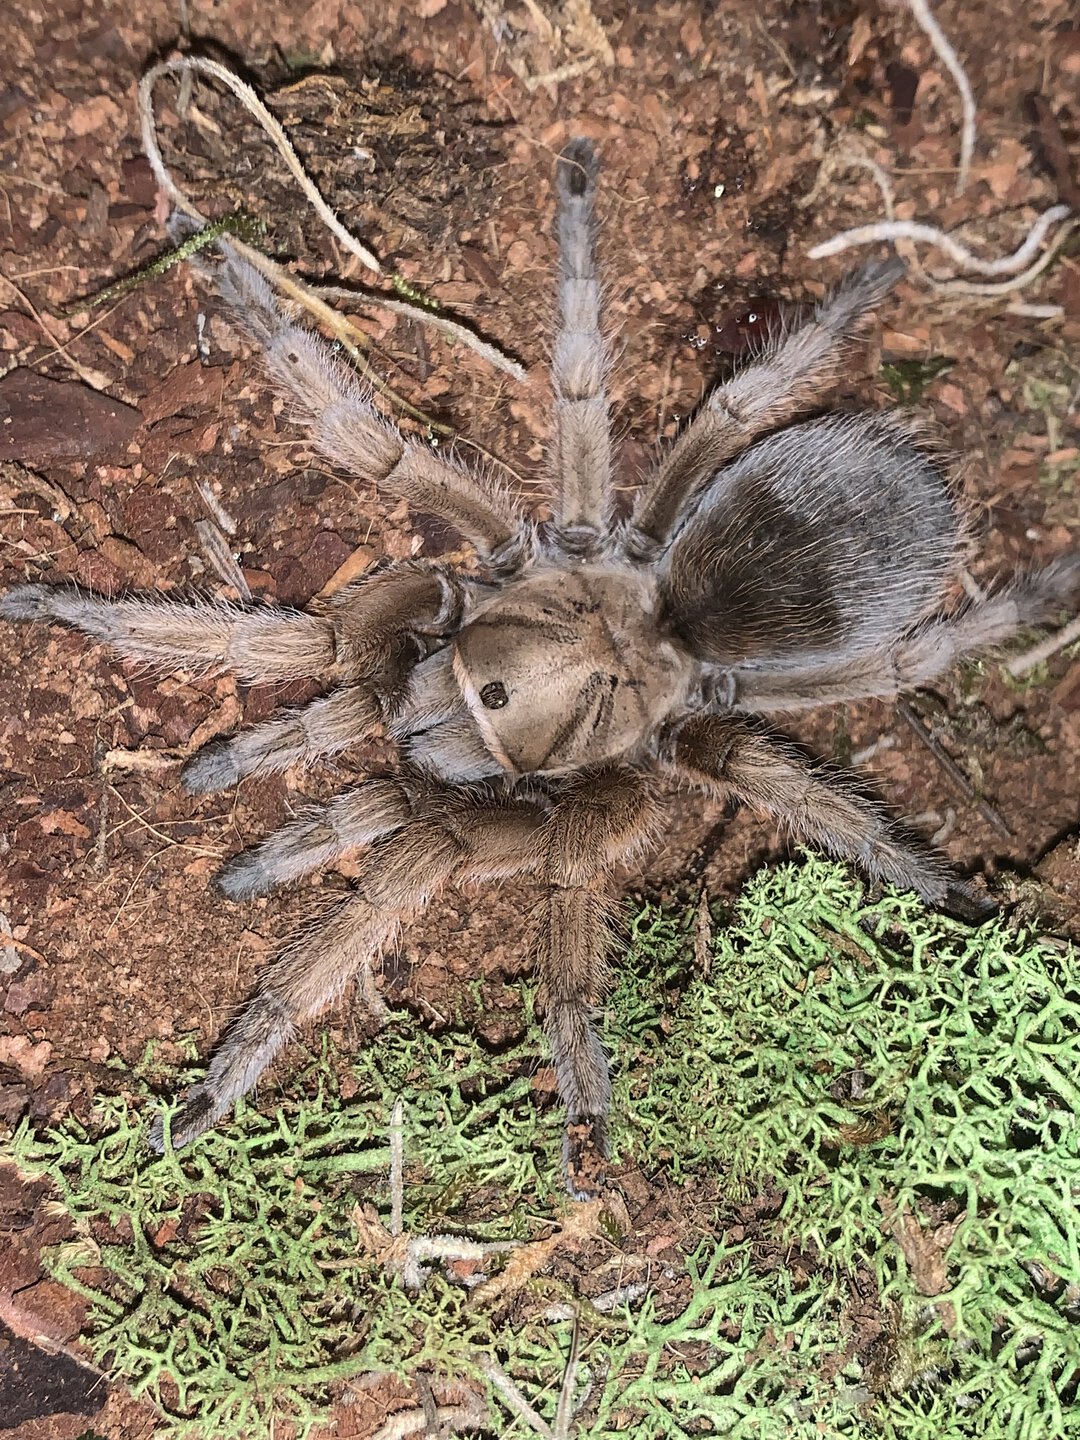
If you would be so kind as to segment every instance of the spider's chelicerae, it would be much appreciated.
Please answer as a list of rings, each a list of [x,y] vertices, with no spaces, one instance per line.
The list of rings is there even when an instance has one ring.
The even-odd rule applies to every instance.
[[[1001,643],[1022,626],[1055,619],[1080,593],[1080,556],[1072,554],[946,614],[942,600],[956,561],[962,524],[948,484],[902,422],[876,414],[801,419],[836,375],[854,329],[904,273],[896,260],[865,267],[711,396],[641,487],[630,515],[618,514],[593,234],[597,163],[589,142],[573,140],[558,162],[559,328],[555,344],[551,519],[535,521],[496,483],[402,435],[375,412],[369,397],[323,342],[285,315],[261,276],[224,243],[218,287],[328,460],[449,523],[476,547],[478,573],[417,560],[380,567],[312,612],[210,601],[108,600],[74,589],[24,585],[0,600],[7,619],[63,621],[112,646],[121,656],[185,669],[231,667],[248,683],[314,678],[328,685],[325,697],[199,752],[182,771],[185,788],[197,795],[339,752],[382,726],[400,745],[400,771],[370,778],[229,861],[217,882],[229,899],[246,901],[367,846],[352,893],[277,956],[170,1126],[174,1145],[187,1145],[250,1089],[299,1024],[327,1006],[391,944],[400,924],[446,883],[533,876],[543,889],[533,919],[533,957],[567,1125],[567,1176],[581,1189],[604,1149],[610,1072],[595,1020],[609,980],[611,873],[650,842],[663,821],[665,784],[735,799],[786,827],[796,838],[939,906],[977,910],[977,896],[936,857],[904,838],[873,804],[767,729],[759,717],[900,692],[930,682],[962,655]]]

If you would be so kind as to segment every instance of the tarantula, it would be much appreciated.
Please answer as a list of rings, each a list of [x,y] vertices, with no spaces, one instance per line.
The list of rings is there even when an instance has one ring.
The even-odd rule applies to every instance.
[[[229,861],[216,883],[235,902],[258,896],[368,846],[352,893],[277,956],[170,1125],[173,1145],[187,1145],[251,1088],[300,1023],[325,1008],[392,943],[400,923],[447,882],[535,876],[544,888],[534,918],[533,961],[567,1124],[566,1171],[572,1188],[585,1189],[605,1148],[610,1072],[595,1020],[609,980],[612,870],[651,842],[663,819],[662,779],[747,804],[813,847],[856,863],[868,876],[975,915],[979,897],[939,859],[902,836],[876,806],[765,728],[758,716],[899,693],[932,680],[963,654],[1002,642],[1021,626],[1051,620],[1080,593],[1080,556],[1073,554],[947,614],[941,607],[963,529],[949,483],[895,417],[836,414],[797,421],[836,376],[853,330],[904,273],[897,260],[869,265],[848,279],[801,326],[777,334],[750,366],[715,390],[642,486],[629,516],[617,512],[594,234],[597,161],[591,144],[574,139],[558,159],[559,329],[552,359],[555,419],[551,518],[536,520],[493,481],[397,432],[324,342],[286,316],[261,276],[224,241],[217,286],[325,456],[336,465],[452,525],[477,549],[478,573],[416,560],[377,568],[310,612],[209,600],[107,599],[73,589],[23,585],[0,600],[3,617],[66,622],[133,660],[193,669],[233,668],[246,683],[315,678],[330,687],[322,699],[198,752],[182,770],[184,788],[197,795],[339,752],[382,727],[401,746],[400,772],[370,778]],[[159,1118],[150,1143],[165,1144]]]

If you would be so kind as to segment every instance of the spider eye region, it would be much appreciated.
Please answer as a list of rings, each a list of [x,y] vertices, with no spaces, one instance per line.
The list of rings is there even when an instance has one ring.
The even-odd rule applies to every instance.
[[[496,710],[504,708],[509,702],[509,696],[505,686],[500,680],[486,683],[479,692],[479,697],[483,706],[490,710]]]
[[[639,577],[606,568],[538,572],[512,583],[476,613],[457,635],[453,645],[453,669],[458,689],[486,749],[510,774],[557,774],[633,751],[644,743],[658,721],[686,691],[688,661],[655,627],[653,595]]]

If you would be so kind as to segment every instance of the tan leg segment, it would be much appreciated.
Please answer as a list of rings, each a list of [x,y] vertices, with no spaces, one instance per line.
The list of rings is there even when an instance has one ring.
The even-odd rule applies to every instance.
[[[915,891],[932,904],[942,904],[959,885],[938,858],[904,842],[874,804],[845,787],[839,779],[814,768],[793,748],[728,717],[695,717],[683,725],[676,739],[674,763],[679,774],[720,797],[734,796],[753,810],[770,817],[798,839],[827,854],[856,863],[872,879]]]
[[[334,630],[328,618],[272,607],[249,608],[223,601],[181,601],[152,595],[112,600],[70,587],[50,587],[36,584],[17,587],[0,598],[0,619],[58,621],[108,645],[123,658],[177,670],[234,670],[248,683],[324,677],[335,665]]]
[[[1075,610],[1080,593],[1080,556],[1072,554],[1017,580],[954,614],[927,622],[886,650],[864,653],[849,660],[797,670],[733,672],[736,707],[750,713],[786,712],[867,698],[895,699],[905,692],[923,686],[948,670],[960,657],[989,650],[1006,642],[1024,627],[1056,620],[1063,609]]]
[[[594,239],[597,160],[591,143],[576,139],[565,149],[558,162],[556,177],[560,258],[559,297],[560,316],[553,357],[552,378],[555,397],[555,449],[557,472],[555,515],[559,532],[569,551],[589,554],[602,539],[609,522],[612,497],[612,452],[606,383],[609,355],[600,327],[601,287],[596,267]]]
[[[352,475],[403,499],[416,508],[443,519],[487,556],[505,556],[522,537],[524,517],[506,491],[402,434],[376,411],[358,378],[341,363],[324,340],[288,319],[263,276],[233,253],[218,278],[219,291],[234,310],[235,317],[263,348],[268,369],[293,403],[295,414],[324,455]]]
[[[568,1112],[569,1131],[565,1160],[571,1190],[583,1194],[588,1190],[589,1151],[606,1154],[606,1121],[611,1095],[608,1061],[595,1027],[596,1011],[609,986],[612,907],[608,892],[611,868],[635,855],[655,832],[659,811],[646,776],[629,768],[617,767],[575,777],[557,802],[543,828],[543,873],[550,887],[535,911],[534,959],[539,981],[539,997],[553,1054],[559,1091]]]
[[[357,893],[310,927],[270,965],[254,998],[250,1000],[226,1034],[210,1066],[205,1080],[191,1092],[171,1124],[173,1145],[185,1145],[216,1122],[239,1096],[247,1092],[291,1037],[296,1026],[332,1004],[355,974],[368,970],[397,934],[399,923],[418,912],[451,876],[479,880],[503,877],[537,867],[540,813],[531,805],[484,803],[450,792],[438,792],[418,817],[375,846],[357,880]],[[160,1119],[151,1132],[151,1145],[160,1150],[164,1144]]]
[[[904,273],[903,263],[896,260],[870,264],[854,274],[817,308],[809,322],[785,333],[770,346],[764,355],[711,393],[694,421],[681,435],[658,470],[643,489],[635,509],[631,539],[646,547],[661,544],[669,537],[683,505],[726,463],[758,438],[786,424],[811,407],[838,375],[853,331],[864,316],[884,299]]]

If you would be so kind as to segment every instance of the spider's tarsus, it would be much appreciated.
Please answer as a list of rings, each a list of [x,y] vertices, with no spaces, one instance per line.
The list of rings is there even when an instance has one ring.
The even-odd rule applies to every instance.
[[[570,140],[559,156],[556,175],[556,183],[562,198],[571,201],[586,198],[595,186],[599,171],[599,161],[594,145],[585,137],[577,137]]]
[[[908,266],[896,255],[884,259],[870,262],[848,275],[828,297],[818,313],[828,318],[829,328],[837,332],[843,332],[855,325],[864,316],[876,309],[906,275]]]
[[[51,612],[51,598],[55,591],[43,585],[35,584],[26,584],[14,588],[0,597],[0,618],[12,621],[28,622],[47,618]]]
[[[570,1198],[579,1201],[595,1199],[605,1187],[607,1180],[605,1163],[609,1156],[607,1118],[599,1115],[574,1115],[569,1118],[564,1134],[562,1161],[564,1178]]]
[[[216,1106],[213,1096],[206,1086],[196,1086],[173,1116],[170,1127],[170,1142],[173,1149],[178,1150],[185,1147],[216,1123],[223,1111]],[[160,1113],[153,1121],[147,1139],[150,1149],[159,1154],[163,1154],[165,1149],[164,1130],[164,1118]]]
[[[1064,608],[1073,609],[1080,598],[1080,553],[1070,553],[1062,556],[1018,583],[1020,590],[1030,592],[1032,603],[1032,613],[1020,617],[1027,623],[1056,620],[1056,610]]]
[[[236,902],[243,902],[266,894],[273,882],[268,880],[264,865],[259,861],[257,848],[240,853],[230,860],[218,873],[214,879],[214,887],[225,897]]]
[[[955,879],[947,883],[944,897],[937,903],[936,908],[953,918],[974,927],[980,926],[996,918],[1000,912],[997,902],[989,895],[979,890],[971,882]]]
[[[180,778],[183,787],[190,795],[203,795],[227,789],[238,782],[240,772],[228,741],[211,742],[183,765]]]

